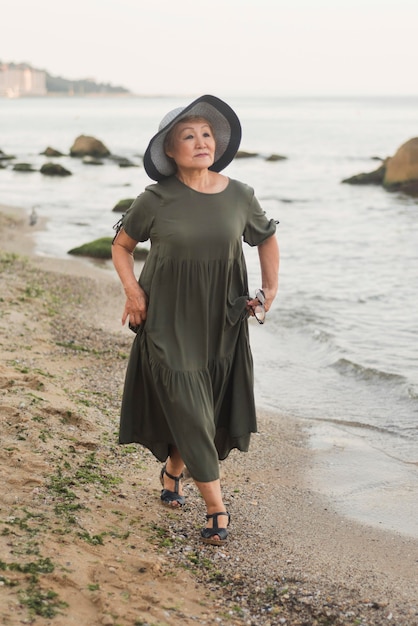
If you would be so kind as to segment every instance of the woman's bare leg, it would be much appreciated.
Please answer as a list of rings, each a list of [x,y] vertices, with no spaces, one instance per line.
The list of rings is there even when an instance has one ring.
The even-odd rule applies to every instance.
[[[182,473],[185,466],[183,461],[177,448],[173,446],[170,449],[170,454],[167,459],[166,466],[166,471],[173,476],[179,477]],[[163,475],[163,481],[164,489],[171,491],[175,491],[175,481],[168,476],[165,472]],[[181,480],[179,483],[179,495],[183,495],[183,489]],[[169,505],[175,508],[179,507],[179,504],[174,501]]]
[[[194,481],[203,498],[206,506],[207,514],[211,514],[221,512],[227,512],[222,497],[220,479],[208,482]],[[185,466],[184,462],[177,448],[173,446],[170,450],[170,454],[167,460],[166,467],[166,471],[173,476],[180,476],[184,470]],[[164,488],[173,491],[175,487],[175,482],[164,473]],[[218,516],[218,524],[219,528],[226,528],[228,524],[228,516]],[[209,519],[207,523],[208,528],[213,528],[213,519]],[[179,495],[183,495],[183,490],[181,480],[179,486]],[[176,507],[179,505],[174,502],[171,506]]]
[[[220,480],[219,479],[209,482],[204,482],[194,481],[199,490],[206,504],[207,514],[211,514],[219,512],[227,512],[222,498]],[[226,528],[228,524],[228,517],[223,515],[218,517],[218,528]],[[213,519],[209,519],[207,525],[208,529],[213,527]],[[215,538],[219,538],[216,534]]]

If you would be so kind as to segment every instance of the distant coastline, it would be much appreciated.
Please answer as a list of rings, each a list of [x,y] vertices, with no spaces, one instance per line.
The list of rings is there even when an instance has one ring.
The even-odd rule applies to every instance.
[[[69,79],[59,76],[54,76],[45,70],[34,67],[27,63],[0,62],[0,97],[12,98],[29,97],[62,96],[109,96],[132,95],[128,89],[122,86],[97,82],[92,78],[74,79]]]

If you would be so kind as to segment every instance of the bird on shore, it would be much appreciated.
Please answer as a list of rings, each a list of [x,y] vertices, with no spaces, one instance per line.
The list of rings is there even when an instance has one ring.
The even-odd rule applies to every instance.
[[[38,217],[35,207],[34,208],[33,206],[32,211],[29,217],[29,223],[32,227],[33,226],[37,223]]]

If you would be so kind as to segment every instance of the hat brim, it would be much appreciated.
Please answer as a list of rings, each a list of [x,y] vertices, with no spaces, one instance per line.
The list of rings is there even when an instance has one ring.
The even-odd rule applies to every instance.
[[[195,116],[204,118],[209,122],[214,132],[216,145],[214,163],[208,168],[212,171],[220,172],[232,161],[236,154],[240,145],[242,132],[240,122],[236,114],[229,105],[217,97],[210,95],[204,95],[195,100],[183,109],[151,139],[144,155],[144,168],[151,179],[158,181],[173,175],[176,171],[175,163],[164,152],[164,143],[167,133],[183,118],[187,116]]]

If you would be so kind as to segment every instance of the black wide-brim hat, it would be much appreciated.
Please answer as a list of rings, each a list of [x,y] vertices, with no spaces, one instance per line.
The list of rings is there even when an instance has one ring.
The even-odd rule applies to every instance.
[[[173,175],[176,171],[175,163],[165,154],[164,147],[165,137],[175,124],[185,117],[191,116],[202,117],[208,121],[213,130],[216,145],[214,163],[208,169],[219,173],[234,159],[239,147],[242,133],[240,122],[236,114],[229,105],[217,97],[210,95],[203,95],[187,106],[174,109],[167,114],[160,123],[158,132],[150,141],[144,156],[144,168],[151,179],[158,181]]]

